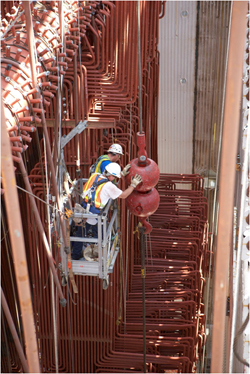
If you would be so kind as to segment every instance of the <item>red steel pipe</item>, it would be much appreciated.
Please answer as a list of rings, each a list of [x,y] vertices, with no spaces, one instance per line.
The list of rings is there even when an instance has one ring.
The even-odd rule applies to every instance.
[[[32,76],[33,86],[36,86],[36,82],[35,64],[35,60],[33,56],[33,42],[34,36],[33,38],[32,20],[30,11],[29,2],[24,2],[23,5],[25,11],[26,21],[27,27],[29,31],[28,36],[28,40],[29,50],[31,58],[30,65],[31,63],[31,70]],[[41,122],[42,122],[45,139],[47,146],[46,150],[47,150],[48,159],[50,167],[52,182],[53,187],[57,202],[58,209],[60,209],[60,204],[56,178],[51,151],[50,143],[44,113],[44,111],[41,115],[42,119]],[[63,215],[59,211],[59,216],[62,233],[65,247],[67,247],[67,240],[65,227]]]
[[[6,299],[2,289],[1,287],[1,304],[11,332],[16,348],[22,364],[24,372],[27,373],[31,372],[29,370],[29,369],[26,358],[25,357],[18,335],[16,331],[14,323],[10,313]]]

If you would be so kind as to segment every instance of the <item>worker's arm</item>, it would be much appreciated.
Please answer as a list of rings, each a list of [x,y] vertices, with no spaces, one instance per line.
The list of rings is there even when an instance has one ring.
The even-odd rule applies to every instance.
[[[134,188],[134,187],[130,185],[127,189],[123,191],[119,197],[119,198],[124,199],[126,198],[133,192]]]
[[[133,179],[132,177],[131,180],[131,185],[124,191],[119,195],[119,198],[125,199],[126,198],[130,195],[137,186],[139,184],[143,181],[142,180],[141,176],[136,174]]]

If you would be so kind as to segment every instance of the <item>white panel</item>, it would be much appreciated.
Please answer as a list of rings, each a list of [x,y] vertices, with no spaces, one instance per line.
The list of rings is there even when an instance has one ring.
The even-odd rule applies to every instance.
[[[160,20],[159,33],[160,69],[158,121],[158,162],[161,173],[192,173],[193,127],[194,84],[195,60],[196,12],[197,1],[168,1],[165,3],[166,9],[165,16]],[[180,83],[184,78],[187,83]]]

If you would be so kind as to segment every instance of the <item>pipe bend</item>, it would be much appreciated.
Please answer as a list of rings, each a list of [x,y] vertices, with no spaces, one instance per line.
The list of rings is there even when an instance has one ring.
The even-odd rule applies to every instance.
[[[142,224],[146,229],[144,233],[145,235],[149,234],[152,230],[152,225],[145,219],[147,218],[140,218],[140,221]]]

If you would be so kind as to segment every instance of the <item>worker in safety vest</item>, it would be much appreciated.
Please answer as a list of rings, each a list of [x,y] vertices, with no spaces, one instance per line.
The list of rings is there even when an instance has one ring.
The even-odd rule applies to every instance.
[[[105,170],[105,167],[112,162],[118,162],[119,159],[123,153],[121,145],[117,144],[112,144],[108,150],[107,155],[103,155],[99,157],[96,161],[90,168],[90,176],[94,173],[98,173],[102,174]],[[125,176],[131,165],[127,165],[123,170],[121,173],[122,176]]]
[[[131,184],[127,189],[123,191],[116,186],[113,182],[116,178],[121,178],[121,167],[116,162],[111,162],[105,168],[103,174],[94,173],[85,184],[83,188],[83,195],[85,195],[84,199],[81,205],[91,213],[98,214],[103,210],[109,200],[110,199],[114,200],[118,198],[124,199],[128,197],[142,180],[141,176],[137,174],[131,180]],[[88,218],[84,226],[78,226],[75,235],[77,237],[87,236],[91,233],[93,237],[97,238],[97,218]],[[82,257],[83,244],[80,242],[73,242],[72,246],[73,250],[71,255],[72,259],[77,260]]]

